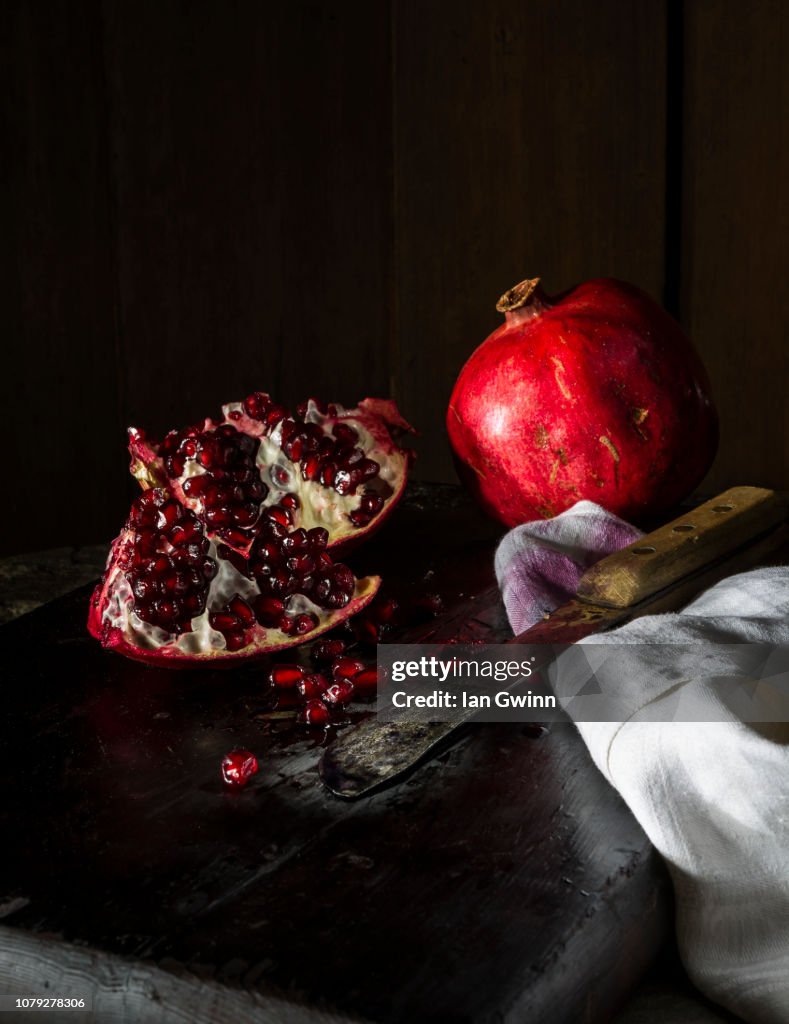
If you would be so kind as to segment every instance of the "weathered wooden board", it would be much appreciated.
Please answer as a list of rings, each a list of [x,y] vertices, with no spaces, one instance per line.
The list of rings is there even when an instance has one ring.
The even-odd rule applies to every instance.
[[[192,1021],[224,1020],[243,1010],[249,1020],[319,1019],[319,1012],[377,1021],[601,1021],[638,978],[664,935],[667,901],[664,873],[641,829],[595,769],[572,726],[555,726],[539,737],[523,725],[482,725],[401,785],[352,805],[330,797],[317,780],[321,740],[260,718],[272,704],[264,685],[266,665],[237,671],[198,673],[151,670],[101,651],[84,633],[87,591],[82,589],[0,629],[5,701],[0,747],[0,893],[5,914],[0,935],[0,989],[17,992],[35,976],[57,985],[90,986],[111,1021],[141,1019],[140,1001],[150,1000],[150,1020],[167,1019],[166,1008],[188,998]],[[357,568],[379,568],[394,588],[429,584],[448,601],[446,622],[465,620],[465,635],[503,638],[508,631],[492,585],[491,555],[496,532],[450,489],[402,507],[385,531],[361,553]],[[246,792],[223,792],[218,773],[220,757],[237,744],[259,753],[263,768]],[[119,957],[134,962],[129,975]]]

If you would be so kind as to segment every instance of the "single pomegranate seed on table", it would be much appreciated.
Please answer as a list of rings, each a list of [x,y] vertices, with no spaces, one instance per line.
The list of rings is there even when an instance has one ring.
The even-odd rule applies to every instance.
[[[300,723],[312,727],[319,727],[329,724],[331,716],[328,708],[324,702],[320,698],[315,698],[307,701],[307,702],[298,714],[297,719]]]
[[[300,681],[305,677],[305,671],[303,667],[297,664],[285,663],[281,663],[273,666],[269,678],[271,683],[277,688],[288,689],[295,688]]]
[[[247,749],[235,749],[223,757],[221,764],[222,778],[226,785],[232,788],[243,788],[257,772],[259,767],[257,757]]]
[[[365,668],[364,662],[347,656],[342,656],[335,660],[332,665],[332,675],[335,680],[346,679],[352,679]]]
[[[353,686],[361,695],[366,695],[376,692],[379,682],[379,669],[375,666],[371,666],[363,669],[353,677]]]
[[[323,696],[323,700],[328,704],[335,706],[342,706],[350,702],[353,698],[355,690],[354,683],[349,679],[339,679],[328,687]]]
[[[330,685],[329,681],[325,676],[320,673],[313,673],[306,676],[298,683],[297,688],[299,694],[302,699],[308,700],[322,697]]]

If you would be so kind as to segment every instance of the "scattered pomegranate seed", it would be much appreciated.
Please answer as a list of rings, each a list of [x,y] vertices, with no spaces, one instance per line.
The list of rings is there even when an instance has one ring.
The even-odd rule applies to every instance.
[[[342,706],[348,703],[352,700],[355,688],[353,682],[348,679],[340,679],[328,687],[323,696],[323,700],[327,703],[334,706]]]
[[[330,685],[329,681],[325,676],[320,673],[313,673],[308,675],[298,683],[297,688],[299,694],[303,699],[308,700],[322,697]]]
[[[358,660],[347,656],[343,656],[335,660],[332,665],[332,675],[335,680],[344,679],[352,679],[365,668],[365,664]]]
[[[373,693],[376,691],[379,681],[379,669],[375,666],[371,666],[363,669],[353,677],[353,684],[357,691],[365,695]]]
[[[232,788],[243,788],[253,776],[257,773],[259,767],[257,757],[247,749],[235,749],[223,757],[221,764],[221,771],[223,779],[226,785]]]
[[[297,716],[297,720],[302,724],[312,727],[325,726],[330,722],[330,712],[323,700],[316,698],[308,700]]]
[[[297,664],[285,663],[279,663],[272,668],[269,678],[271,683],[276,687],[282,689],[291,689],[296,687],[305,677],[305,671],[303,667]]]

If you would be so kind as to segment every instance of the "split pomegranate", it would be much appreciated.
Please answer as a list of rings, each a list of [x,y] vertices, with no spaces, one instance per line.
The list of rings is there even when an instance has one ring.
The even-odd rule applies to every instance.
[[[257,656],[301,643],[306,635],[317,636],[363,608],[372,599],[381,581],[375,576],[356,581],[349,567],[335,562],[326,550],[325,531],[291,530],[271,521],[259,528],[247,559],[211,539],[196,513],[180,504],[160,487],[145,491],[134,501],[128,522],[112,547],[105,573],[91,600],[88,629],[104,646],[138,660],[175,667],[209,663],[216,665]],[[274,671],[286,672],[292,666],[278,666]]]
[[[206,420],[198,425],[169,432],[161,443],[151,442],[140,429],[130,429],[131,471],[144,488],[165,486],[183,506],[194,512],[210,538],[247,557],[260,534],[271,523],[284,530],[301,529],[290,553],[294,559],[305,556],[304,532],[314,539],[320,530],[330,548],[349,547],[381,524],[402,495],[412,453],[399,447],[397,439],[412,429],[391,401],[364,399],[355,410],[310,399],[293,413],[258,391],[242,401],[223,406],[223,421]]]
[[[112,547],[105,574],[92,599],[88,627],[104,646],[139,660],[176,667],[198,663],[223,664],[293,646],[335,627],[367,605],[381,582],[376,576],[357,581],[349,568],[337,559],[338,554],[379,526],[404,492],[410,456],[395,439],[411,429],[391,402],[367,398],[353,411],[311,399],[292,414],[259,391],[241,402],[223,406],[223,420],[169,432],[161,443],[150,441],[141,430],[130,429],[131,470],[145,492],[134,501],[128,522]]]
[[[717,418],[702,362],[677,323],[648,296],[631,285],[608,279],[592,280],[552,299],[544,294],[537,279],[525,280],[502,296],[497,306],[507,320],[473,353],[458,377],[449,405],[446,425],[461,477],[486,511],[510,527],[535,518],[554,516],[581,499],[592,499],[618,515],[638,520],[663,512],[689,494],[707,472],[717,448]]]

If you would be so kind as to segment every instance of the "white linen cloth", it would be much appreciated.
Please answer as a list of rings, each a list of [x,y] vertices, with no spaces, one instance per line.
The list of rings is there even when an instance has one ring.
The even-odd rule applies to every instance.
[[[789,726],[752,727],[721,706],[708,682],[709,644],[789,643],[789,568],[768,568],[734,576],[705,591],[680,613],[646,616],[591,640],[596,642],[656,645],[645,656],[649,686],[639,706],[621,723],[576,723],[596,765],[621,795],[669,866],[676,897],[678,946],[689,975],[702,992],[751,1024],[789,1024]],[[495,568],[512,628],[519,633],[573,595],[581,574],[595,561],[635,540],[641,533],[591,502],[581,502],[557,518],[520,525],[505,536],[496,553]],[[649,709],[676,685],[676,665],[667,664],[673,653],[659,644],[700,644],[695,666],[685,647],[682,677],[703,691],[707,685],[716,720],[704,723],[649,721]],[[665,679],[661,686],[660,659],[665,661]],[[561,689],[561,667],[555,685]]]

